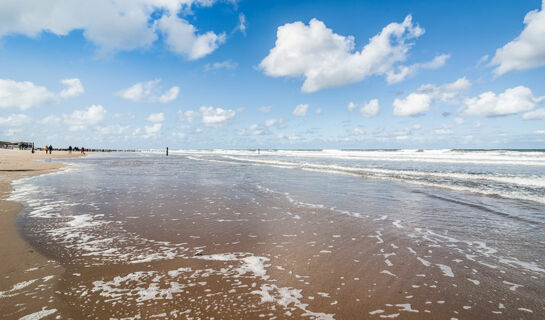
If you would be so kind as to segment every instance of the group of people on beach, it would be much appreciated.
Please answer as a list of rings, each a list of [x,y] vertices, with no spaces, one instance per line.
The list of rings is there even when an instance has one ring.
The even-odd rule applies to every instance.
[[[74,147],[70,146],[68,148],[68,152],[71,153],[73,152],[71,151],[79,151],[82,153],[80,154],[85,154],[85,149],[83,146],[79,148],[78,147]],[[47,146],[47,144],[44,149],[46,153],[52,154],[53,147],[52,146],[52,145]]]
[[[71,153],[73,152],[71,151],[79,151],[82,153],[80,154],[85,154],[85,148],[82,146],[81,148],[69,146],[68,150],[70,154]]]

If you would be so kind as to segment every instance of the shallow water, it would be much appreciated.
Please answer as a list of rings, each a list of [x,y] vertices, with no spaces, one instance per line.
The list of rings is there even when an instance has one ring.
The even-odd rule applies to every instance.
[[[169,157],[155,153],[99,155],[70,161],[73,165],[62,172],[16,181],[12,198],[27,205],[17,220],[24,236],[44,254],[62,263],[67,271],[61,284],[64,297],[77,315],[106,317],[209,318],[301,318],[334,319],[399,317],[404,318],[540,318],[545,310],[545,203],[545,153],[539,152],[489,151],[485,152],[437,151],[263,151],[258,155],[251,151],[173,151]]]

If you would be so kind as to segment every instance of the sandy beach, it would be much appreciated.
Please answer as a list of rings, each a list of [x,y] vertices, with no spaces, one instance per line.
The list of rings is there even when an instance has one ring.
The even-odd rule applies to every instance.
[[[0,149],[0,255],[2,259],[0,266],[0,313],[4,319],[16,319],[26,315],[41,312],[46,303],[50,301],[59,308],[63,308],[63,303],[56,296],[54,288],[63,269],[60,265],[40,254],[22,238],[15,225],[16,214],[22,209],[21,204],[6,200],[11,191],[11,182],[16,179],[53,172],[63,167],[62,163],[46,161],[55,158],[70,158],[81,157],[81,154],[61,151],[55,151],[50,155],[41,150],[33,154],[28,150],[16,150]],[[34,294],[27,296],[15,295],[14,289],[30,289]],[[34,290],[39,286],[39,290]]]
[[[542,204],[377,179],[316,172],[319,164],[315,159],[311,171],[286,168],[287,159],[281,161],[271,156],[174,154],[168,157],[151,153],[113,154],[63,160],[73,165],[62,171],[15,182],[10,198],[25,204],[16,222],[26,242],[15,233],[13,217],[19,206],[11,211],[11,220],[4,223],[12,233],[10,251],[14,262],[2,265],[5,275],[0,290],[3,297],[2,311],[11,319],[34,313],[52,318],[169,319],[384,319],[539,319],[543,309],[543,239],[539,229],[542,224]],[[45,173],[61,164],[45,162],[36,164]],[[282,167],[263,166],[263,163],[281,163]],[[31,163],[17,168],[34,168]],[[475,161],[463,156],[460,161]]]

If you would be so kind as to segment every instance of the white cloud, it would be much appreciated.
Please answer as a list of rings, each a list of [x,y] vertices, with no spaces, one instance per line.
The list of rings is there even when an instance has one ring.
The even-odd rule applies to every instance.
[[[371,38],[368,44],[360,51],[355,51],[355,37],[336,34],[321,21],[312,18],[308,26],[301,22],[289,23],[278,27],[275,47],[270,50],[269,55],[262,60],[259,67],[268,75],[274,77],[299,77],[303,76],[305,80],[302,87],[302,92],[312,92],[327,88],[336,87],[360,81],[372,75],[384,75],[393,71],[397,64],[406,60],[407,53],[412,45],[408,40],[421,36],[425,31],[417,25],[412,23],[412,18],[409,14],[402,23],[391,23],[384,27],[380,33]]]
[[[545,97],[535,98],[529,88],[522,86],[517,86],[506,90],[498,95],[491,91],[486,92],[481,94],[477,97],[465,99],[464,104],[460,111],[465,115],[476,116],[501,116],[521,113],[530,111],[532,109],[540,102],[545,100]]]
[[[460,125],[464,123],[464,119],[459,117],[456,117],[454,120],[456,124]]]
[[[359,128],[355,128],[353,131],[353,134],[358,135],[364,135],[365,133],[365,131]]]
[[[201,106],[199,110],[202,116],[202,121],[205,125],[214,126],[221,125],[227,121],[231,119],[236,115],[236,111],[232,110],[211,107]]]
[[[315,110],[315,114],[318,115],[322,114],[322,110],[323,109],[319,108]]]
[[[123,135],[129,130],[130,126],[122,126],[118,124],[114,125],[106,126],[97,126],[96,131],[97,129],[97,134],[101,136],[107,136],[107,137]]]
[[[545,65],[545,0],[542,3],[542,10],[534,10],[527,13],[524,19],[525,28],[518,37],[501,48],[497,49],[496,53],[490,64],[496,66],[494,73],[499,76],[508,72],[516,70],[518,71],[538,67]]]
[[[9,126],[14,127],[29,123],[32,121],[31,120],[27,115],[23,114],[13,114],[7,117],[0,117],[0,126]]]
[[[300,104],[296,106],[292,113],[295,116],[305,116],[307,111],[309,107],[309,105],[307,104]]]
[[[77,110],[73,111],[70,115],[63,115],[64,123],[68,125],[70,131],[78,131],[85,130],[87,127],[96,125],[104,120],[106,114],[106,110],[100,105],[93,105],[85,110]]]
[[[489,60],[489,55],[485,55],[483,56],[477,61],[476,66],[477,67],[481,65]]]
[[[162,113],[156,113],[154,114],[150,114],[146,119],[147,121],[152,122],[159,123],[164,121],[164,114]]]
[[[454,103],[457,96],[462,92],[468,89],[472,85],[465,77],[459,79],[452,83],[448,83],[438,87],[432,84],[427,84],[422,86],[415,92],[411,93],[406,97],[402,99],[396,98],[393,103],[394,107],[394,115],[401,116],[412,116],[421,114],[425,112],[429,111],[432,103],[437,102],[441,102]]]
[[[270,106],[262,106],[257,109],[261,112],[266,113],[270,112],[272,107]]]
[[[448,135],[453,133],[452,129],[451,131],[451,126],[446,125],[442,125],[441,127],[434,130],[435,133],[439,135]]]
[[[24,81],[20,82],[7,79],[0,79],[0,108],[6,108],[17,107],[23,110],[41,105],[47,103],[70,97],[79,95],[84,92],[84,90],[80,80],[76,78],[70,79],[61,80],[61,83],[67,87],[58,94],[53,93],[43,86],[36,85],[29,81]]]
[[[65,98],[76,96],[77,96],[85,92],[81,82],[79,78],[74,78],[72,79],[66,79],[61,81],[63,85],[64,85],[68,88],[66,88],[59,93],[60,97]]]
[[[414,124],[412,127],[413,130],[419,130],[423,127],[419,124]]]
[[[431,103],[431,96],[427,94],[421,93],[410,93],[406,98],[402,99],[395,99],[393,103],[394,107],[394,115],[401,116],[412,116],[420,114],[429,111]]]
[[[276,136],[278,137],[276,138],[280,139],[285,140],[291,143],[299,141],[301,141],[303,138],[295,134],[285,135],[287,134],[280,134]]]
[[[182,140],[186,138],[186,134],[182,132],[172,132],[171,136],[176,139]]]
[[[245,35],[246,35],[246,31],[247,25],[246,18],[244,14],[245,13],[240,13],[239,16],[239,24],[237,28],[239,30]]]
[[[225,42],[226,37],[223,33],[218,35],[211,31],[200,35],[195,34],[197,31],[195,27],[179,17],[175,14],[165,15],[158,20],[157,26],[165,37],[165,41],[170,48],[171,51],[186,56],[188,59],[193,60],[203,57],[209,54],[219,47],[219,45]]]
[[[170,46],[174,52],[186,55],[192,59],[201,57],[213,51],[217,46],[217,37],[212,31],[198,36],[196,28],[178,17],[179,12],[190,13],[191,5],[211,5],[214,0],[147,0],[131,1],[109,0],[79,1],[51,0],[45,1],[23,0],[0,2],[0,37],[9,34],[23,34],[30,37],[37,37],[43,32],[48,32],[64,37],[74,30],[83,30],[83,36],[89,41],[97,45],[102,53],[108,53],[120,50],[131,50],[139,48],[148,48],[159,38],[157,33],[162,32],[165,36],[165,42]],[[163,16],[155,17],[159,13]]]
[[[231,59],[220,62],[210,63],[206,64],[204,68],[205,70],[206,71],[217,70],[221,69],[230,70],[236,69],[238,67],[238,63],[234,62]]]
[[[179,91],[179,87],[174,86],[167,90],[162,92],[162,90],[159,85],[160,79],[156,79],[151,81],[141,82],[137,83],[130,87],[126,89],[120,91],[116,94],[125,99],[137,102],[145,101],[154,103],[155,102],[167,103],[172,101],[178,97]]]
[[[247,136],[254,135],[254,136],[261,135],[270,134],[267,129],[262,127],[257,124],[254,124],[249,127],[250,128],[240,130],[238,131],[238,135],[243,135]]]
[[[536,130],[532,132],[535,134],[545,134],[545,130]]]
[[[58,117],[51,115],[44,118],[39,121],[42,124],[49,125],[51,126],[58,125],[61,123],[61,119]]]
[[[367,117],[372,117],[378,114],[380,110],[379,102],[378,99],[373,99],[367,103],[363,103],[363,105],[359,106],[352,102],[351,101],[348,105],[348,110],[351,111],[358,109],[359,112],[362,116]]]
[[[186,111],[178,110],[177,115],[178,113],[178,119],[182,122],[191,122],[196,118],[198,114],[195,111],[191,110]]]
[[[283,119],[269,119],[265,121],[265,126],[268,127],[276,126],[278,128],[285,128],[286,126]]]
[[[399,83],[409,77],[413,76],[421,69],[429,69],[434,70],[439,68],[445,65],[446,61],[450,58],[450,54],[443,54],[438,56],[437,56],[431,61],[424,63],[418,63],[411,65],[407,66],[399,65],[396,70],[392,70],[386,73],[386,79],[389,84]]]
[[[167,103],[176,99],[179,93],[179,87],[175,86],[173,86],[162,94],[162,95],[158,97],[158,101],[162,103]]]
[[[51,102],[55,100],[55,94],[49,91],[44,87],[35,85],[34,83],[28,81],[20,82],[14,81],[12,80],[0,79],[0,108],[4,108],[17,107],[23,110],[46,103]]]
[[[525,120],[536,120],[545,119],[545,108],[542,108],[538,109],[524,113],[522,117]]]
[[[141,136],[145,139],[147,139],[158,136],[159,135],[162,128],[162,124],[160,123],[156,123],[151,126],[144,126],[144,134]]]

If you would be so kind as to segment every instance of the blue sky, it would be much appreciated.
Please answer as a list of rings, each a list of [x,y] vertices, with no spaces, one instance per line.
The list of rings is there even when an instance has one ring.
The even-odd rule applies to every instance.
[[[0,140],[29,140],[41,145],[119,148],[367,148],[545,148],[545,15],[542,1],[319,1],[103,0],[73,5],[54,0],[47,2],[25,0],[0,2]]]

